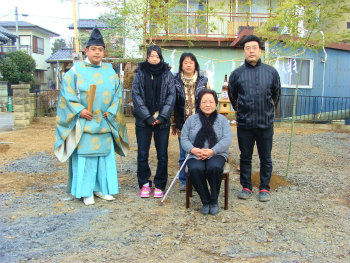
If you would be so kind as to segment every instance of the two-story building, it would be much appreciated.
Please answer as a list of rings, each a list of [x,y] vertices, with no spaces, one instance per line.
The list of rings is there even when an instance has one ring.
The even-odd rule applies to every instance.
[[[23,21],[18,21],[18,32],[19,50],[21,50],[32,56],[36,63],[36,69],[33,77],[41,83],[48,83],[50,76],[50,65],[46,61],[49,56],[50,56],[51,52],[50,38],[59,36],[60,35],[49,30],[33,24]],[[11,32],[12,34],[16,34],[16,23],[11,21],[0,21],[0,26]],[[6,44],[1,46],[1,53],[5,53],[17,50],[16,41],[11,41]]]
[[[209,72],[213,77],[211,86],[217,90],[220,90],[225,74],[230,74],[231,71],[241,65],[244,60],[241,42],[245,35],[254,33],[254,30],[261,26],[273,14],[273,10],[277,7],[277,0],[230,0],[218,1],[196,0],[180,0],[182,10],[176,10],[176,14],[180,14],[188,21],[180,26],[175,26],[170,23],[166,29],[156,36],[152,36],[152,41],[161,45],[164,51],[166,61],[173,65],[176,72],[178,67],[178,61],[181,53],[185,51],[194,53],[198,59],[202,70]],[[320,58],[326,56],[321,49],[317,56],[315,52],[307,51],[304,65],[301,70],[305,71],[303,75],[308,75],[306,84],[306,78],[300,88],[311,89],[313,83],[318,83],[318,81],[312,81],[312,78],[319,77],[318,70],[324,67],[317,64],[322,63]],[[284,88],[294,88],[296,84],[291,82],[291,74],[287,74],[291,63],[296,63],[301,56],[291,54],[291,50],[285,49],[281,44],[278,51],[280,57],[290,56],[289,58],[285,58],[274,63],[280,72]],[[346,70],[349,70],[346,62],[350,47],[348,43],[338,45],[334,44],[325,48],[329,51],[328,59],[332,60],[334,56],[338,56],[338,63],[345,66]],[[343,28],[350,27],[350,22],[340,21],[339,25]],[[216,11],[211,13],[207,12],[198,17],[198,10],[204,11],[211,9]],[[188,40],[191,40],[192,45],[188,46]],[[349,97],[349,92],[342,94]],[[329,67],[327,71],[331,71],[333,67]],[[266,42],[266,48],[270,44]],[[346,19],[350,20],[349,14]],[[220,1],[221,5],[217,5]],[[264,61],[264,53],[262,58]],[[331,75],[334,73],[326,73]],[[199,22],[192,22],[202,20]],[[340,95],[338,91],[336,94]]]
[[[180,25],[172,25],[169,18],[169,26],[156,36],[152,37],[151,41],[162,45],[164,59],[173,67],[173,72],[177,72],[179,58],[183,52],[191,52],[196,55],[201,68],[208,76],[210,86],[220,93],[225,74],[229,75],[231,71],[238,67],[244,62],[242,42],[245,35],[251,34],[271,17],[278,4],[278,0],[225,0],[221,1],[195,0],[178,0],[182,7],[177,9],[176,14],[180,13],[186,20]],[[293,96],[296,86],[297,73],[301,71],[298,95],[307,99],[314,99],[309,109],[302,108],[298,115],[309,114],[325,111],[334,111],[333,106],[339,103],[331,101],[331,106],[322,99],[315,97],[329,97],[350,98],[350,43],[332,44],[316,52],[308,50],[303,54],[285,48],[282,41],[280,45],[274,47],[266,40],[261,60],[265,61],[265,49],[275,50],[272,64],[278,70],[281,77],[282,93],[286,97],[291,96],[284,106],[287,112],[285,116],[290,116],[293,102]],[[345,21],[339,21],[339,27],[345,29],[350,27],[350,15],[346,15]],[[344,103],[340,103],[342,109],[349,109],[349,99]],[[279,32],[286,34],[283,30],[276,28]],[[209,13],[205,10],[215,10]],[[188,40],[191,40],[191,45],[188,45]]]

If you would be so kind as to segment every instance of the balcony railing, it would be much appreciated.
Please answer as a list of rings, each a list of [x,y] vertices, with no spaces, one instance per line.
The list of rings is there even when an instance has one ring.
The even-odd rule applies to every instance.
[[[0,46],[0,53],[7,53],[12,52],[17,50],[17,47],[14,45],[4,45]],[[20,45],[19,48],[19,50],[23,51],[28,54],[31,55],[31,46],[29,45]]]
[[[173,16],[169,16],[168,27],[158,34],[160,36],[192,36],[205,37],[228,38],[236,38],[242,30],[246,28],[253,29],[259,27],[264,23],[265,23],[270,16],[270,14],[258,14],[230,13],[217,13],[214,15],[199,15],[194,12],[183,12],[175,14],[186,18],[180,22]],[[151,24],[151,27],[157,26]]]

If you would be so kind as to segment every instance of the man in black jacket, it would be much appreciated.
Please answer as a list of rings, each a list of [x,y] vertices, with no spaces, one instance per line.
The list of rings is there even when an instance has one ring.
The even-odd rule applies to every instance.
[[[229,80],[229,97],[232,105],[237,115],[237,132],[239,148],[241,152],[240,159],[240,182],[243,188],[238,197],[242,199],[248,199],[251,195],[252,191],[251,170],[251,162],[255,141],[256,143],[260,161],[260,174],[259,201],[265,202],[270,200],[270,186],[269,186],[272,170],[272,162],[271,155],[273,136],[273,128],[274,110],[278,102],[281,88],[279,74],[274,68],[261,62],[260,58],[261,54],[261,43],[259,38],[254,35],[248,35],[243,40],[245,63],[231,73]]]

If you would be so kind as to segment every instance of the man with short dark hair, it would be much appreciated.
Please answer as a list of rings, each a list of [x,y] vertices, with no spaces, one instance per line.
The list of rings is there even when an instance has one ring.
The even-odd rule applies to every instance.
[[[252,193],[251,168],[251,162],[255,142],[256,143],[260,161],[260,174],[259,201],[265,202],[270,200],[270,181],[272,170],[272,162],[271,155],[273,136],[273,128],[274,110],[278,103],[281,89],[279,74],[274,68],[261,62],[261,43],[259,38],[254,35],[248,35],[243,40],[244,54],[245,60],[244,64],[232,72],[229,79],[229,97],[233,107],[236,112],[237,124],[237,132],[239,148],[241,152],[240,157],[240,182],[243,188],[238,197],[241,199],[248,199]]]

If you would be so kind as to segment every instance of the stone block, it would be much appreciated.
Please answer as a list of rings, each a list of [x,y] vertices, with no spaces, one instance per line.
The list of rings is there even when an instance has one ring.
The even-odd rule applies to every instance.
[[[20,97],[16,97],[14,96],[12,101],[13,105],[23,105],[23,99]]]
[[[25,118],[26,119],[30,119],[30,112],[28,112],[30,111],[26,112],[23,114]]]
[[[23,120],[27,119],[26,114],[25,116],[24,112],[14,112],[14,117],[13,115],[14,120]]]
[[[25,106],[23,105],[15,105],[14,110],[14,112],[21,112],[21,113],[25,112]]]
[[[32,104],[28,103],[24,105],[24,111],[26,112],[30,112],[31,108],[31,105]]]
[[[18,84],[16,85],[12,85],[10,86],[14,89],[12,90],[28,90],[29,93],[30,85],[31,84]]]

